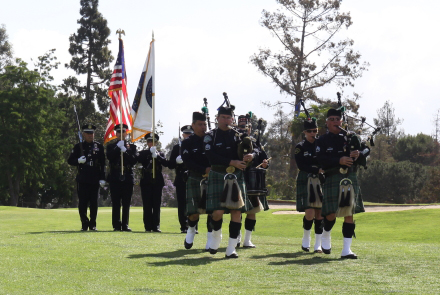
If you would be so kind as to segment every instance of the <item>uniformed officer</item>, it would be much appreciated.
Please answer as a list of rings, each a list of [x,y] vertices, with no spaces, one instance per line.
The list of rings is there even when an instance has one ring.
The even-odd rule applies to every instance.
[[[256,183],[257,179],[250,179],[257,174],[253,173],[260,164],[262,168],[266,169],[268,166],[268,157],[266,153],[262,147],[259,141],[253,139],[251,135],[252,133],[252,126],[250,120],[250,116],[240,115],[238,118],[238,129],[242,131],[247,133],[252,138],[253,152],[255,157],[252,162],[244,171],[244,175],[246,183],[246,189],[248,190],[254,187],[249,183]],[[244,223],[245,230],[245,234],[243,244],[243,248],[255,248],[256,246],[251,242],[252,231],[254,230],[256,223],[256,213],[246,212],[245,225]],[[269,209],[266,198],[265,194],[261,192],[255,193],[256,194],[247,192],[248,198],[258,198],[257,202],[261,202],[265,211]],[[241,231],[238,240],[238,246],[240,245],[241,235]],[[257,171],[260,173],[264,173],[266,172]],[[264,184],[259,183],[260,186]]]
[[[322,196],[321,184],[319,178],[319,173],[323,173],[315,153],[316,148],[315,143],[318,128],[316,118],[307,118],[304,122],[304,130],[305,140],[297,144],[295,148],[295,159],[299,172],[296,180],[297,184],[296,192],[297,196],[296,207],[298,212],[305,212],[303,219],[303,228],[302,251],[310,252],[311,236],[311,229],[314,222],[315,240],[314,253],[322,253],[321,243],[322,231],[322,223],[323,217],[321,216]]]
[[[138,160],[142,165],[142,177],[140,183],[143,206],[143,220],[146,233],[147,232],[161,232],[160,227],[160,209],[162,197],[162,190],[165,184],[162,172],[162,166],[168,167],[168,162],[165,157],[164,154],[156,149],[156,144],[160,137],[156,134],[154,135],[155,141],[153,145],[153,137],[152,133],[148,133],[145,137],[149,149],[139,152]],[[153,158],[155,162],[155,175],[153,178]]]
[[[176,174],[175,179],[173,184],[176,189],[176,194],[178,206],[178,218],[179,220],[181,233],[187,233],[187,226],[186,203],[186,190],[185,173],[187,169],[184,164],[181,156],[182,152],[181,146],[183,142],[180,142],[174,146],[171,152],[168,168],[172,169],[176,169]],[[193,130],[190,125],[184,125],[181,129],[183,141],[193,134]]]
[[[129,219],[130,205],[133,192],[134,179],[133,174],[133,167],[137,162],[137,153],[136,146],[128,141],[125,140],[127,133],[128,126],[123,123],[122,130],[120,125],[115,126],[116,135],[119,140],[121,137],[121,130],[123,140],[113,143],[107,145],[107,156],[110,166],[110,173],[108,176],[108,181],[110,184],[110,191],[112,203],[112,224],[115,231],[125,231],[129,232],[133,231],[129,227]],[[121,215],[121,202],[122,204],[122,222],[120,217]],[[122,159],[122,166],[121,163],[121,157]]]
[[[186,249],[190,249],[192,246],[196,232],[196,228],[199,220],[200,207],[206,208],[206,204],[201,204],[202,200],[201,183],[204,178],[209,174],[210,168],[210,164],[205,154],[204,145],[204,138],[207,127],[206,118],[205,114],[198,112],[194,112],[192,118],[192,124],[191,126],[195,133],[182,142],[182,158],[185,165],[189,171],[189,175],[186,184],[186,188],[187,192],[186,197],[186,210],[188,217],[188,223],[189,227],[185,238],[184,245]],[[208,225],[207,244],[209,243],[212,233],[212,229],[209,224],[211,219],[208,216]],[[207,248],[209,249],[209,244]]]
[[[212,212],[212,223],[213,227],[212,238],[210,245],[210,253],[215,255],[220,245],[222,236],[221,231],[224,213],[231,212],[231,220],[229,226],[229,238],[228,245],[225,256],[227,258],[238,258],[236,251],[237,240],[241,227],[241,212],[245,212],[250,210],[250,206],[246,196],[243,171],[246,167],[246,162],[252,161],[253,155],[249,154],[244,155],[243,160],[238,157],[238,145],[240,141],[235,132],[227,127],[233,123],[233,110],[229,107],[219,107],[217,119],[218,123],[217,128],[207,133],[204,138],[205,151],[211,165],[208,180],[207,201],[206,210],[208,213]],[[232,186],[228,191],[228,195],[234,194],[232,198],[238,200],[237,204],[244,204],[241,208],[229,209],[222,205],[222,197],[226,180],[227,186]]]
[[[324,216],[324,228],[322,236],[322,251],[326,254],[331,254],[331,230],[336,220],[336,217],[344,217],[344,222],[342,228],[342,232],[344,237],[343,248],[341,255],[341,259],[357,259],[357,255],[351,251],[352,236],[354,235],[355,226],[353,218],[353,214],[365,211],[359,189],[357,178],[357,163],[361,156],[366,158],[367,154],[362,153],[358,150],[351,150],[349,138],[340,130],[342,114],[340,110],[330,109],[327,114],[327,119],[326,124],[329,132],[317,139],[316,146],[316,153],[318,161],[325,172],[326,178],[323,188],[322,216]],[[358,136],[354,135],[353,140],[359,140]]]
[[[71,165],[78,167],[78,172],[76,177],[79,202],[78,203],[78,209],[82,225],[81,231],[87,231],[87,229],[94,231],[96,231],[96,221],[98,206],[98,198],[99,186],[105,186],[105,158],[104,147],[99,143],[94,141],[94,134],[96,127],[90,124],[82,126],[84,141],[75,145],[69,157],[68,162]],[[90,220],[87,216],[87,209],[89,203],[90,209]]]

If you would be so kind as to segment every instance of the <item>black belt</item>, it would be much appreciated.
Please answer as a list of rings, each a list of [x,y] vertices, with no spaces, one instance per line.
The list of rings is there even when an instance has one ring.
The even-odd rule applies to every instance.
[[[340,172],[340,168],[342,167],[335,167],[337,168],[332,168],[328,170],[325,171],[325,176],[327,177],[332,176],[338,174],[343,174]],[[351,173],[356,173],[358,169],[358,167],[356,166],[351,166],[350,168],[349,166],[346,174]]]

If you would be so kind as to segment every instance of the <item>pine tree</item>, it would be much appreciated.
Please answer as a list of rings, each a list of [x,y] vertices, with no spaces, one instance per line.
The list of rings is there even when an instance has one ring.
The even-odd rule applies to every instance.
[[[98,0],[80,0],[80,13],[81,17],[77,22],[80,26],[76,32],[69,37],[70,45],[69,52],[72,56],[70,63],[65,65],[66,67],[74,70],[77,75],[86,75],[86,85],[83,85],[77,77],[70,77],[64,80],[64,90],[67,92],[69,88],[84,99],[82,109],[85,110],[94,110],[93,102],[96,102],[101,111],[105,111],[108,109],[109,101],[107,94],[111,74],[110,63],[114,60],[108,47],[110,41],[108,38],[110,34],[110,30],[107,25],[107,21],[98,10]],[[83,116],[88,116],[84,112]]]

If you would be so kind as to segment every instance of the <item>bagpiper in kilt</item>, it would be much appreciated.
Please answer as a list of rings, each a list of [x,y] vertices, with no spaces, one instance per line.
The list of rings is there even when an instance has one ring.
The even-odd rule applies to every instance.
[[[327,119],[326,124],[328,129],[328,133],[322,136],[317,140],[316,147],[316,154],[319,162],[325,172],[326,178],[323,188],[324,197],[322,207],[322,216],[324,216],[324,228],[322,236],[322,249],[325,254],[331,254],[331,231],[337,216],[344,217],[344,222],[342,227],[342,231],[344,238],[343,247],[341,255],[341,259],[357,259],[357,255],[351,251],[352,238],[354,234],[355,227],[353,214],[360,212],[364,212],[364,209],[357,180],[357,174],[358,160],[362,157],[367,157],[368,153],[362,153],[358,150],[350,150],[350,144],[346,135],[340,131],[342,113],[340,109],[330,109],[327,114]]]
[[[99,186],[103,187],[105,184],[105,158],[104,147],[99,143],[94,141],[94,132],[96,128],[94,125],[87,124],[82,126],[83,136],[85,140],[75,145],[68,159],[68,164],[78,167],[78,173],[76,177],[79,203],[78,201],[78,209],[82,226],[80,231],[85,231],[89,230],[96,231],[96,220],[98,208],[98,198]],[[87,207],[90,206],[90,220],[87,216]]]
[[[265,171],[268,167],[268,157],[259,141],[251,137],[252,147],[253,159],[249,166],[244,170],[244,174],[247,192],[247,197],[253,208],[249,211],[246,212],[246,216],[244,224],[245,232],[243,243],[243,248],[253,248],[257,247],[251,242],[252,233],[255,228],[256,220],[256,213],[257,213],[263,210],[265,211],[269,209],[266,197],[267,197],[267,190],[265,184]],[[238,128],[239,130],[248,134],[252,134],[252,126],[251,122],[252,116],[252,112],[250,112],[246,115],[240,115],[238,118]],[[238,248],[241,243],[241,230],[240,233],[237,246]],[[257,166],[261,166],[263,168],[257,168]]]
[[[189,250],[193,245],[199,219],[199,214],[206,213],[206,190],[203,197],[203,193],[200,186],[203,185],[210,170],[210,164],[205,154],[204,145],[204,137],[207,129],[206,116],[202,113],[198,112],[194,112],[192,118],[192,123],[191,127],[195,132],[182,142],[181,148],[182,152],[181,156],[184,164],[188,170],[188,178],[186,182],[186,213],[188,217],[188,230],[184,242],[184,247]],[[212,234],[212,228],[210,224],[210,218],[208,215],[207,224],[208,231],[207,236],[207,242],[204,250],[209,250],[209,245]]]
[[[315,142],[318,129],[316,118],[308,117],[304,122],[304,130],[305,140],[297,144],[295,148],[295,160],[299,170],[296,182],[297,186],[296,191],[296,203],[297,211],[306,213],[303,218],[303,235],[301,249],[309,253],[311,241],[311,229],[314,222],[315,240],[314,253],[322,253],[321,243],[322,231],[322,223],[323,219],[321,215],[321,209],[323,196],[319,174],[322,177],[323,170],[321,169],[315,154]]]
[[[223,213],[231,212],[231,220],[229,226],[229,238],[228,245],[225,256],[227,258],[238,258],[236,251],[237,240],[241,227],[241,211],[245,212],[249,210],[242,170],[246,168],[246,163],[252,160],[253,154],[245,154],[241,160],[238,155],[238,147],[240,140],[235,131],[228,128],[233,122],[233,108],[221,106],[218,110],[218,114],[217,118],[218,124],[217,128],[207,133],[204,138],[204,149],[211,165],[211,170],[208,178],[207,205],[207,211],[212,211],[212,223],[213,227],[212,240],[210,244],[210,253],[215,254],[220,246],[222,235],[221,231]]]

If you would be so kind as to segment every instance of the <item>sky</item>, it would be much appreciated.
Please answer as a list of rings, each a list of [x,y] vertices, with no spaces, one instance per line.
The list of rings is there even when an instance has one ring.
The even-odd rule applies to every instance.
[[[154,30],[156,62],[156,116],[163,124],[161,141],[165,145],[177,136],[178,125],[191,124],[192,111],[200,111],[203,105],[203,98],[207,97],[211,118],[213,118],[217,108],[223,101],[222,93],[227,92],[231,103],[235,105],[237,114],[244,114],[251,111],[271,123],[275,110],[262,105],[262,101],[292,101],[292,98],[280,93],[271,80],[258,72],[256,67],[250,63],[250,57],[261,48],[279,49],[279,43],[259,22],[262,10],[275,11],[278,7],[275,0],[176,1],[128,0],[122,1],[100,0],[99,10],[107,20],[111,33],[110,51],[116,56],[118,49],[116,30],[122,28],[126,34],[123,38],[128,81],[128,96],[132,102]],[[354,49],[362,54],[362,60],[370,63],[368,71],[355,81],[355,87],[342,89],[332,85],[319,90],[318,94],[322,97],[336,99],[336,92],[341,91],[347,94],[355,92],[361,94],[359,113],[372,123],[378,111],[388,99],[394,105],[396,117],[404,119],[400,127],[405,133],[414,135],[418,133],[432,134],[434,130],[434,117],[440,108],[440,60],[439,56],[440,40],[437,36],[440,25],[440,1],[431,0],[409,1],[405,0],[369,1],[343,0],[340,11],[350,12],[354,25],[340,33],[354,40]],[[0,24],[5,24],[15,55],[30,63],[50,49],[56,48],[56,56],[62,65],[70,61],[68,37],[78,29],[80,1],[76,0],[0,1],[2,9]],[[61,66],[54,74],[56,83],[75,73]],[[290,105],[284,105],[282,110],[291,111]]]

